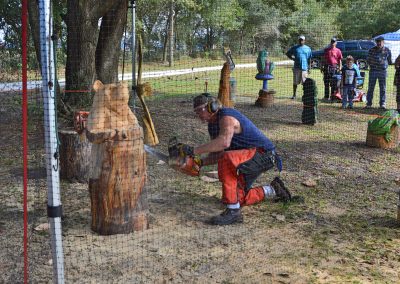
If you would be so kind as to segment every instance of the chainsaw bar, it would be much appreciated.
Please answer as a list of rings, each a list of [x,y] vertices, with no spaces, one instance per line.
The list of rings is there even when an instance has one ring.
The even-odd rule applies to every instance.
[[[165,163],[169,163],[169,156],[161,152],[160,152],[152,147],[149,146],[145,144],[144,146],[144,150],[151,155],[159,159],[160,160],[164,161]]]

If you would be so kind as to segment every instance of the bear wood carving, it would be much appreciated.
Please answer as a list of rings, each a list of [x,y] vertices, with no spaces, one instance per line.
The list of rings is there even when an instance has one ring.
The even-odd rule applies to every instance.
[[[111,84],[104,84],[97,80],[92,87],[96,92],[88,120],[86,132],[89,141],[93,144],[92,149],[89,188],[91,203],[92,222],[91,226],[94,231],[102,235],[107,235],[123,233],[129,233],[133,231],[146,229],[148,225],[147,216],[147,204],[143,193],[146,177],[146,169],[143,139],[143,130],[140,126],[135,116],[128,106],[129,94],[127,82],[122,82]]]
[[[93,88],[96,92],[94,97],[92,106],[88,120],[86,129],[91,133],[96,133],[109,131],[117,129],[120,131],[138,125],[137,119],[128,106],[129,94],[128,86],[127,82],[122,82],[104,85],[101,81],[96,80],[93,86]]]

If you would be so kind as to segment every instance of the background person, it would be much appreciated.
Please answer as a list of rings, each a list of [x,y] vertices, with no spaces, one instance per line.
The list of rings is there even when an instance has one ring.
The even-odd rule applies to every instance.
[[[290,48],[286,53],[287,57],[294,61],[293,76],[293,94],[292,99],[296,98],[297,85],[303,84],[308,75],[312,53],[311,48],[305,45],[305,36],[301,35],[298,38],[298,44]]]
[[[207,143],[194,147],[187,145],[182,145],[182,152],[189,156],[197,156],[203,154],[209,154],[200,161],[201,166],[218,163],[218,175],[222,185],[222,201],[227,207],[223,213],[211,219],[212,224],[219,225],[225,225],[242,222],[241,206],[249,205],[263,201],[264,199],[279,198],[284,201],[289,201],[291,196],[281,179],[276,176],[270,185],[260,186],[252,188],[252,184],[260,174],[280,164],[280,159],[275,150],[275,145],[244,115],[237,110],[230,108],[221,107],[216,99],[205,93],[194,98],[193,103],[194,111],[200,119],[208,124],[208,130],[211,140]]]
[[[395,69],[394,84],[396,87],[396,95],[397,111],[400,115],[400,54],[396,59],[394,65]]]
[[[325,49],[324,52],[323,63],[321,69],[323,73],[323,78],[325,89],[324,95],[324,99],[327,99],[335,93],[337,89],[336,83],[333,77],[337,71],[342,69],[342,61],[343,57],[340,49],[336,47],[337,42],[337,38],[332,38],[331,41],[330,46]]]
[[[388,48],[384,46],[384,38],[379,36],[376,40],[377,45],[369,50],[367,58],[367,61],[370,67],[368,88],[367,97],[367,101],[366,108],[372,108],[373,94],[376,83],[376,79],[379,81],[380,97],[379,104],[381,109],[386,109],[386,85],[387,71],[388,65],[392,63],[391,52]]]
[[[357,82],[357,69],[355,68],[354,59],[351,55],[350,55],[346,57],[346,63],[343,67],[341,71],[342,71],[341,87],[342,91],[342,108],[345,109],[348,103],[348,109],[353,109],[353,101],[356,90]]]

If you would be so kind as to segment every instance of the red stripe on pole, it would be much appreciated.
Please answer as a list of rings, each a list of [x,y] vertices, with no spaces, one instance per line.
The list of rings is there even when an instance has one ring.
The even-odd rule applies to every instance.
[[[28,177],[28,163],[27,156],[28,152],[27,133],[27,120],[28,116],[27,111],[27,35],[27,19],[28,15],[27,4],[27,0],[22,0],[22,10],[21,14],[22,26],[22,30],[21,34],[22,38],[22,121],[23,163],[23,201],[24,223],[24,234],[23,238],[24,254],[24,283],[28,283],[28,208],[27,204],[28,200],[27,196],[28,190],[27,191]]]

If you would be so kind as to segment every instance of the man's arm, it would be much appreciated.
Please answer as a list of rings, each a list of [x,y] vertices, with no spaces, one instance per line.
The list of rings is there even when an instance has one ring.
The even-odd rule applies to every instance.
[[[294,60],[293,55],[293,47],[289,49],[286,53],[286,55],[289,59]]]
[[[388,63],[390,66],[393,62],[392,61],[392,56],[391,51],[388,47]]]
[[[219,123],[220,131],[219,135],[214,139],[207,143],[194,148],[194,154],[196,155],[206,153],[216,152],[220,152],[230,147],[231,141],[233,136],[235,132],[235,124],[239,122],[234,118],[230,116],[225,116],[220,119]]]
[[[367,61],[368,65],[370,65],[374,63],[376,63],[371,61],[373,61],[373,57],[372,56],[374,52],[374,48],[370,48],[372,49],[369,49],[367,57]]]

